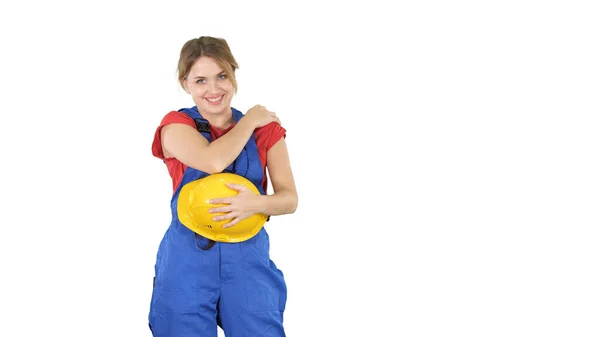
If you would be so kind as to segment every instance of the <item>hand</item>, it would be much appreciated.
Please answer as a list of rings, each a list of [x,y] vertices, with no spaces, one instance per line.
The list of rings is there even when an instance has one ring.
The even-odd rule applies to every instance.
[[[239,222],[257,213],[257,205],[261,196],[256,194],[243,185],[228,183],[226,186],[239,192],[236,196],[212,199],[210,201],[211,204],[224,204],[227,206],[214,207],[209,210],[210,213],[228,213],[226,214],[220,215],[213,217],[213,221],[218,221],[234,219],[223,225],[223,228],[227,228],[233,226]]]
[[[248,110],[248,112],[244,116],[252,120],[256,128],[262,127],[272,122],[277,122],[275,123],[281,124],[279,119],[274,112],[270,112],[263,106],[259,105],[255,105],[255,106]]]

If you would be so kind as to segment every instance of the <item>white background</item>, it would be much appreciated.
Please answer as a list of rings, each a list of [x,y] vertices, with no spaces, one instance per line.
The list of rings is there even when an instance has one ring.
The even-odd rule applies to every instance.
[[[205,34],[226,38],[239,63],[239,92],[232,105],[243,111],[258,103],[278,113],[285,128],[300,199],[298,212],[269,221],[273,259],[286,275],[290,294],[285,318],[288,336],[578,336],[600,336],[599,160],[600,26],[593,1],[521,1],[305,2],[178,1],[6,2],[0,6],[2,142],[0,236],[0,336],[150,336],[147,321],[155,255],[161,236],[169,224],[171,183],[163,163],[151,155],[150,146],[155,128],[168,111],[193,105],[176,82],[175,70],[180,48],[188,40]]]

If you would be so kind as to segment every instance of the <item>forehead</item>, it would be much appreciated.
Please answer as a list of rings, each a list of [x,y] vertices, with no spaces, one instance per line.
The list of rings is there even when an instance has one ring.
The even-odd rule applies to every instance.
[[[203,56],[196,60],[190,70],[190,76],[215,76],[224,71],[217,62],[212,58]]]

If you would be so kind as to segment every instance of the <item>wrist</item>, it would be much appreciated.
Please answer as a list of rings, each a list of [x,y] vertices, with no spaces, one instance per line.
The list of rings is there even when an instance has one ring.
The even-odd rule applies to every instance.
[[[268,200],[267,196],[261,194],[256,196],[254,204],[254,213],[257,214],[266,214],[267,208],[267,200]]]
[[[252,128],[252,130],[256,129],[258,126],[254,119],[250,118],[252,117],[245,116],[240,120],[239,124],[240,123],[247,127]]]

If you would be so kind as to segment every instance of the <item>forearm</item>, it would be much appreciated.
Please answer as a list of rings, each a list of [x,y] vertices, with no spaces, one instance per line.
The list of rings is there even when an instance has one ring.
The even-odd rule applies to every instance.
[[[224,135],[213,141],[209,144],[208,149],[210,158],[214,158],[214,167],[216,172],[220,172],[229,166],[239,155],[248,141],[255,129],[254,126],[250,120],[242,118],[231,130]]]
[[[260,200],[257,213],[260,213],[268,215],[276,215],[289,214],[294,213],[297,207],[298,199],[297,193],[293,191],[289,190],[283,190],[270,195],[264,195],[260,196]]]

